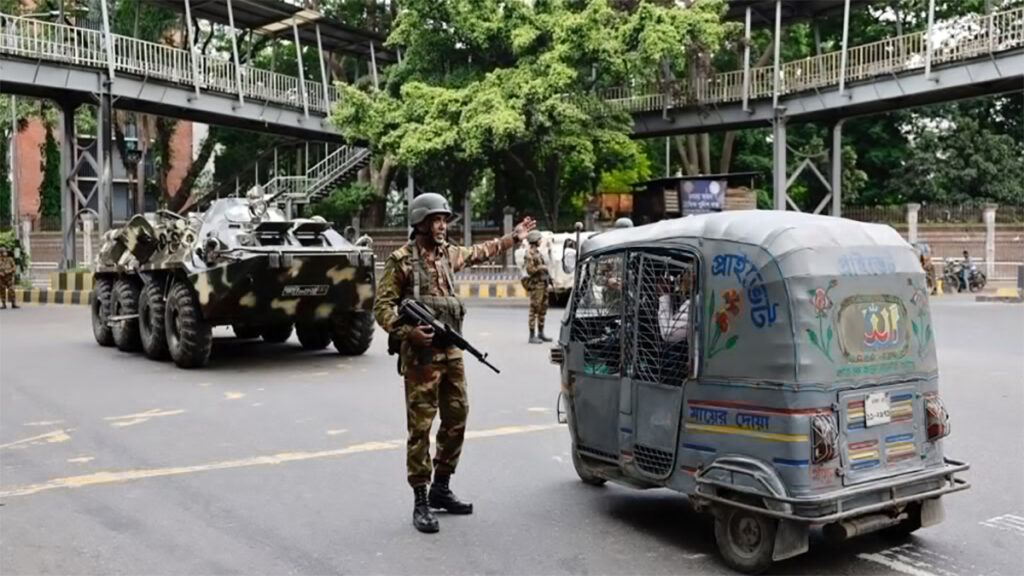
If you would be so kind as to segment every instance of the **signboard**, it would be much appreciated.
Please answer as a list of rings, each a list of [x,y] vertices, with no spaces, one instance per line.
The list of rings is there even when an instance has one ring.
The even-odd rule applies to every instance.
[[[681,184],[682,215],[700,214],[723,211],[725,201],[726,182],[713,180],[684,180]]]

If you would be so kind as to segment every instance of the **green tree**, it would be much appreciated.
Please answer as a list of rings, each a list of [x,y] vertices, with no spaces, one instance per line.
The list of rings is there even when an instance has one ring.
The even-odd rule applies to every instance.
[[[601,174],[630,166],[638,158],[638,144],[629,138],[631,122],[627,114],[608,109],[594,92],[602,85],[612,86],[636,75],[650,75],[666,57],[682,63],[686,43],[695,38],[705,44],[717,44],[724,30],[719,22],[722,1],[702,1],[685,10],[641,1],[631,13],[614,10],[605,0],[575,1],[501,2],[494,0],[406,0],[388,43],[403,50],[404,60],[390,71],[386,91],[373,93],[345,86],[332,120],[348,138],[369,141],[374,150],[394,157],[400,165],[413,167],[417,178],[452,191],[455,202],[490,168],[495,178],[495,210],[506,204],[537,213],[554,229],[568,199],[592,192]]]
[[[48,126],[44,142],[41,146],[42,158],[40,169],[43,173],[43,177],[39,190],[40,205],[39,214],[45,220],[52,220],[61,216],[61,203],[60,148],[51,130]]]
[[[328,196],[310,207],[310,215],[319,215],[332,222],[339,227],[344,227],[350,221],[351,217],[359,213],[371,199],[374,193],[368,182],[353,182],[345,186],[334,189]]]

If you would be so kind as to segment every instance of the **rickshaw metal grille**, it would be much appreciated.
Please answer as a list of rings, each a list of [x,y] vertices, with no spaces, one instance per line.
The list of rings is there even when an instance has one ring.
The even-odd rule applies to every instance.
[[[628,270],[627,311],[625,333],[632,341],[626,347],[624,359],[634,380],[677,386],[681,385],[687,373],[689,353],[688,344],[689,297],[692,292],[692,265],[670,258],[645,253],[634,253],[629,255]]]
[[[671,472],[673,463],[673,455],[668,452],[636,444],[633,448],[634,463],[638,468],[647,473],[652,475],[661,477],[666,476]]]
[[[586,456],[611,462],[612,463],[618,463],[618,456],[612,453],[593,448],[581,444],[577,446],[577,451]]]
[[[572,327],[572,340],[583,343],[584,374],[619,375],[622,357],[621,352],[623,292],[623,258],[621,254],[613,254],[592,259],[582,266],[579,285],[575,293],[574,313]]]

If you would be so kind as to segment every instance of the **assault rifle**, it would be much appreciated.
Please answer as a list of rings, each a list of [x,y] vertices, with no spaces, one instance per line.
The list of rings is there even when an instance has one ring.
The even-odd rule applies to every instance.
[[[416,301],[409,299],[403,299],[399,305],[397,322],[414,326],[424,325],[434,329],[433,341],[436,346],[454,346],[471,354],[497,374],[501,371],[487,361],[488,354],[478,350],[447,324],[439,320],[426,308]]]

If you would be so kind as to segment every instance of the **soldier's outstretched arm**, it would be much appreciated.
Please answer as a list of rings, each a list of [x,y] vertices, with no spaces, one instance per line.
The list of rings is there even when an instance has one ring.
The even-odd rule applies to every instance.
[[[458,272],[467,266],[471,266],[485,262],[497,255],[514,246],[522,240],[530,230],[534,229],[537,223],[531,218],[526,216],[515,228],[512,233],[497,239],[491,240],[468,247],[455,248],[455,253],[450,256],[454,273]]]
[[[378,283],[376,299],[374,307],[374,314],[378,325],[388,332],[392,332],[394,323],[397,318],[397,308],[402,297],[407,276],[398,258],[393,253],[386,261],[382,274]],[[414,327],[407,324],[397,328],[395,335],[400,339],[404,340]]]

